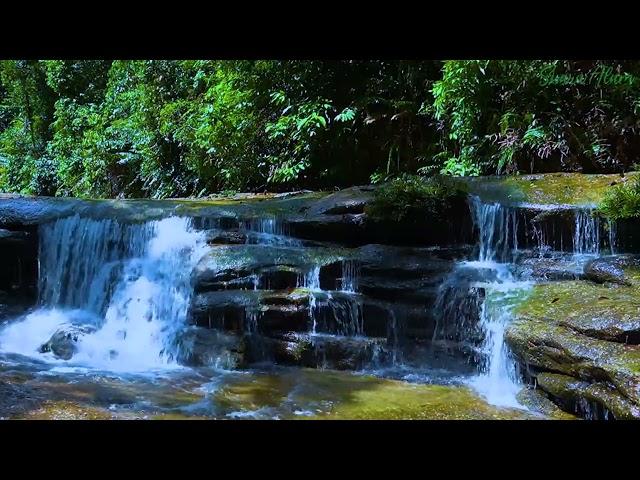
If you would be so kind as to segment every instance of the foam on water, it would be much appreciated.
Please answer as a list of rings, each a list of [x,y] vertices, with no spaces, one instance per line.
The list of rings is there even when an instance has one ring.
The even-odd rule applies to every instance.
[[[89,220],[77,216],[59,220],[41,229],[40,309],[9,325],[0,332],[0,349],[5,352],[12,352],[58,362],[52,355],[39,353],[39,348],[59,329],[69,325],[92,325],[97,331],[79,337],[73,359],[66,363],[104,370],[134,372],[177,366],[174,360],[173,341],[178,331],[183,327],[192,294],[190,276],[195,263],[206,252],[203,234],[193,230],[187,218],[173,217],[134,226],[121,225],[112,220]]]
[[[511,358],[504,341],[505,331],[512,318],[510,302],[531,287],[531,283],[519,281],[513,275],[508,261],[512,260],[513,254],[518,249],[517,236],[517,218],[515,214],[498,204],[485,204],[475,197],[470,201],[475,224],[478,228],[479,238],[479,260],[475,262],[465,262],[466,267],[493,270],[495,280],[488,282],[476,282],[472,286],[484,288],[485,298],[480,311],[479,327],[483,334],[483,339],[480,349],[483,358],[480,363],[480,372],[469,381],[470,385],[491,403],[498,406],[513,407],[519,406],[515,396],[522,387],[515,371],[515,364]]]

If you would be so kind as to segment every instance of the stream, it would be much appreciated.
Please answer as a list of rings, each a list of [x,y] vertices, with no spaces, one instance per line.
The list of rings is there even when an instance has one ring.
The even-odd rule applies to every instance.
[[[517,395],[527,384],[505,341],[505,331],[512,320],[513,309],[541,278],[534,273],[538,261],[556,261],[567,275],[579,275],[587,261],[614,250],[614,230],[603,235],[601,222],[587,209],[573,210],[573,230],[559,235],[529,222],[519,209],[469,196],[468,205],[476,240],[475,245],[417,246],[354,245],[296,237],[279,215],[226,218],[172,214],[138,222],[76,214],[40,223],[37,229],[37,293],[34,303],[22,313],[3,317],[0,337],[0,407],[4,418],[241,418],[264,419],[299,418],[548,418],[521,403]]]

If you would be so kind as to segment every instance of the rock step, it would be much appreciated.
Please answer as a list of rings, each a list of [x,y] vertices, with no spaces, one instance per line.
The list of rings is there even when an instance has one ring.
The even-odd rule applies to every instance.
[[[231,290],[201,293],[194,296],[189,314],[189,322],[194,325],[238,333],[257,332],[271,337],[290,332],[310,332],[316,324],[316,331],[324,333],[378,337],[432,338],[436,324],[435,312],[420,304],[380,301],[357,294],[339,291],[310,291],[306,289],[297,289],[289,291],[247,290]]]
[[[196,327],[188,327],[178,336],[176,359],[183,364],[193,366],[213,366],[230,369],[247,367],[253,364],[267,361],[282,365],[343,370],[356,370],[387,361],[392,350],[385,338],[348,337],[333,335],[314,335],[303,333],[289,333],[276,337],[266,337],[254,334],[248,335],[241,335],[215,330]]]

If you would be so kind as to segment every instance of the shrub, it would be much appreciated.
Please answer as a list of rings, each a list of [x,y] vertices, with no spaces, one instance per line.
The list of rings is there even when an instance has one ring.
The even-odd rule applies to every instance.
[[[599,207],[599,210],[608,218],[614,220],[626,218],[640,217],[640,177],[632,181],[625,184],[615,185],[609,189]]]
[[[449,179],[445,177],[433,177],[426,179],[416,176],[405,176],[385,184],[375,191],[373,200],[367,206],[365,210],[367,214],[376,219],[386,219],[400,221],[417,221],[432,216],[445,217],[449,211],[456,197],[459,197],[461,193],[456,185]]]

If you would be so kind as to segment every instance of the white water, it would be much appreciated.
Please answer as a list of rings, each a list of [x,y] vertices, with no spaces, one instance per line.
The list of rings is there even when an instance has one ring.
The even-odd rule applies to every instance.
[[[40,354],[37,349],[59,328],[69,324],[92,324],[98,331],[79,337],[77,351],[68,363],[113,371],[142,371],[176,366],[173,357],[173,343],[177,332],[184,324],[192,292],[190,274],[195,264],[205,251],[204,236],[192,230],[189,219],[174,217],[134,226],[124,226],[113,220],[92,220],[75,216],[41,227],[40,276],[40,308],[20,321],[10,324],[0,332],[0,350],[52,360],[51,354]]]
[[[479,283],[474,285],[485,288],[485,299],[482,305],[480,315],[480,326],[484,334],[481,350],[485,357],[480,369],[480,374],[472,378],[470,384],[493,405],[515,407],[519,406],[515,396],[523,386],[517,376],[516,365],[510,355],[504,340],[506,329],[512,319],[512,309],[517,299],[531,287],[533,282],[519,281],[514,278],[507,264],[494,264],[494,268],[497,274],[497,280],[489,283]]]
[[[517,240],[517,218],[515,213],[497,204],[484,204],[477,197],[473,197],[471,203],[474,221],[479,231],[479,262],[465,262],[467,267],[488,269],[495,272],[495,280],[490,282],[479,282],[473,286],[485,288],[485,300],[482,305],[479,326],[485,336],[480,349],[485,361],[481,363],[480,374],[472,378],[468,383],[491,403],[498,406],[515,407],[519,406],[515,396],[522,387],[515,371],[515,364],[511,358],[504,341],[505,331],[512,318],[510,301],[518,297],[531,286],[531,282],[518,281],[512,274],[509,263],[518,247]]]
[[[573,249],[574,255],[594,254],[598,254],[600,250],[600,221],[598,217],[594,216],[592,211],[588,210],[576,210],[575,215],[575,222],[573,244]]]

